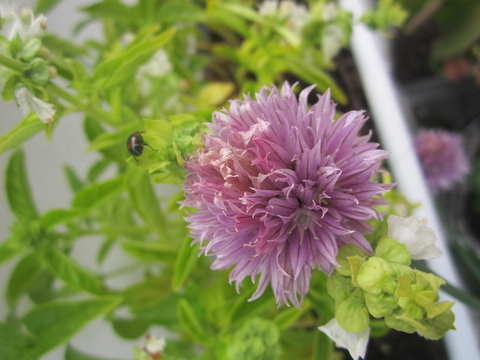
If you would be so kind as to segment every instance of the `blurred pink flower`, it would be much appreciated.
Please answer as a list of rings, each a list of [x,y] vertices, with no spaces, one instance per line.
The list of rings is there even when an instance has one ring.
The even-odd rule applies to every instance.
[[[257,290],[250,300],[258,298],[270,282],[278,305],[290,302],[299,307],[308,290],[312,272],[315,267],[331,274],[339,248],[347,243],[354,243],[368,253],[372,254],[370,245],[363,235],[372,229],[367,220],[380,217],[372,206],[386,204],[381,194],[392,187],[372,180],[372,176],[380,170],[381,160],[387,157],[387,151],[377,149],[378,144],[369,142],[371,135],[357,136],[358,131],[367,120],[360,111],[352,111],[334,120],[335,108],[328,91],[309,109],[306,100],[313,86],[302,91],[298,100],[289,84],[285,83],[280,92],[274,87],[263,87],[254,102],[248,95],[244,100],[231,101],[230,111],[215,112],[210,127],[212,134],[205,136],[205,146],[186,165],[188,172],[185,186],[186,198],[184,205],[199,209],[187,217],[193,238],[200,243],[204,254],[216,257],[211,269],[224,269],[234,266],[229,281],[236,281],[237,291],[245,277],[250,276],[255,283],[256,274],[261,274]]]
[[[422,163],[425,175],[430,185],[434,191],[451,188],[455,183],[463,180],[465,175],[469,173],[470,169],[468,160],[464,150],[463,140],[461,135],[452,133],[444,130],[432,129],[424,129],[419,131],[415,138],[415,146]]]

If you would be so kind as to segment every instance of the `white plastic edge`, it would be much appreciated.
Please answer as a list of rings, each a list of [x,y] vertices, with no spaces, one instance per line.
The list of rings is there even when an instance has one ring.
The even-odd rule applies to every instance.
[[[378,35],[362,24],[355,24],[351,39],[351,48],[369,105],[370,110],[375,120],[375,125],[382,143],[382,147],[391,152],[389,164],[391,171],[398,188],[409,202],[422,204],[414,213],[419,219],[427,218],[428,226],[434,230],[438,239],[436,244],[445,254],[439,259],[428,261],[428,266],[434,271],[453,285],[462,287],[459,277],[454,267],[452,258],[447,248],[446,237],[422,172],[421,166],[413,148],[413,140],[404,115],[394,81],[389,68],[389,62],[382,50]],[[456,301],[453,309],[456,315],[455,326],[457,330],[448,332],[445,337],[446,344],[450,359],[480,359],[480,352],[473,317],[469,308],[446,293],[442,293],[442,299]],[[344,9],[353,12],[355,20],[359,18],[367,8],[368,1],[364,0],[340,0],[340,4]]]

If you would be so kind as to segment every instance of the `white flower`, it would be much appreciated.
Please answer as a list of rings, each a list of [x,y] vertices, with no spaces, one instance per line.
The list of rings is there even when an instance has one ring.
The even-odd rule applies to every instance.
[[[24,87],[19,89],[16,93],[17,100],[25,116],[29,114],[32,111],[36,113],[42,122],[46,123],[50,123],[54,121],[56,117],[55,113],[56,111],[56,107],[49,103],[44,102],[33,95],[27,88]]]
[[[343,329],[339,324],[335,318],[334,318],[325,325],[318,328],[323,332],[335,342],[336,346],[347,349],[354,360],[357,360],[359,357],[363,359],[365,356],[367,346],[369,339],[370,329],[369,327],[364,331],[360,333],[348,332]]]
[[[434,259],[439,257],[442,255],[442,251],[435,245],[436,236],[433,230],[426,227],[426,220],[422,221],[413,216],[402,218],[391,214],[388,219],[388,237],[404,244],[411,255],[412,259],[418,260],[423,259]]]
[[[277,12],[278,4],[278,0],[265,0],[260,4],[258,12],[262,16],[276,16]]]
[[[10,40],[17,34],[24,43],[28,42],[29,40],[38,36],[42,30],[46,28],[47,18],[41,14],[35,18],[34,14],[31,9],[23,8],[20,15],[18,12],[12,12],[15,19],[12,29],[10,31]]]
[[[146,352],[151,356],[160,355],[163,351],[166,345],[166,342],[164,338],[157,338],[154,336],[150,334],[149,333],[146,337],[146,344],[144,348],[145,352]]]

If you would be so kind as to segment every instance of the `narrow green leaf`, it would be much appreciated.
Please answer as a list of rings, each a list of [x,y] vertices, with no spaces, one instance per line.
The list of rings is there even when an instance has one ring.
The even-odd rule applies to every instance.
[[[138,129],[138,124],[129,124],[121,127],[120,131],[114,132],[106,132],[98,136],[91,142],[87,151],[100,150],[121,144],[124,146],[129,135]]]
[[[293,307],[283,311],[274,318],[274,322],[275,322],[278,328],[282,330],[287,328],[291,325],[302,315],[304,311],[301,310],[294,307]],[[304,303],[302,306],[304,310],[305,309],[309,307]]]
[[[334,343],[327,335],[320,331],[317,328],[314,332],[313,339],[312,360],[323,360],[332,358],[333,347]]]
[[[75,193],[77,192],[85,186],[84,182],[79,178],[75,171],[72,167],[68,165],[64,165],[63,168],[66,177],[71,190]]]
[[[0,323],[0,359],[5,360],[13,360],[19,359],[26,360],[25,354],[28,349],[32,343],[32,339],[27,336],[14,326],[1,322]]]
[[[44,268],[37,277],[36,281],[29,287],[28,291],[30,298],[34,303],[39,304],[54,300],[58,295],[54,287],[56,279],[52,273],[48,268]]]
[[[134,257],[147,262],[151,261],[156,262],[163,261],[172,262],[176,259],[177,254],[176,250],[164,245],[157,242],[126,241],[122,241],[121,244],[124,251]]]
[[[6,175],[5,186],[8,202],[11,210],[18,218],[31,220],[38,218],[38,213],[32,197],[27,175],[24,154],[22,150],[17,150],[11,157],[7,166]]]
[[[118,0],[104,0],[93,4],[87,7],[82,8],[81,10],[88,13],[92,17],[111,19],[118,23],[129,24],[133,24],[137,21],[136,16],[135,10],[131,7],[127,6]]]
[[[61,0],[37,0],[35,7],[34,13],[36,14],[45,13],[54,8]]]
[[[161,236],[166,236],[166,225],[164,217],[159,205],[159,200],[156,195],[147,172],[133,170],[128,174],[127,181],[128,191],[134,208],[145,222],[154,229]]]
[[[88,181],[92,183],[96,181],[105,171],[105,170],[113,163],[109,160],[103,159],[105,160],[100,160],[98,161],[89,169],[87,177]]]
[[[100,204],[122,191],[124,185],[124,181],[123,177],[119,176],[119,177],[100,183],[89,186],[78,191],[73,199],[72,206],[78,208],[90,209]]]
[[[17,236],[13,236],[0,244],[0,264],[9,260],[17,255],[21,253],[28,247],[27,243]]]
[[[106,89],[116,85],[132,77],[138,69],[138,67],[148,61],[153,54],[167,43],[172,38],[176,31],[176,28],[170,28],[154,38],[138,44],[130,48],[121,54],[98,65],[95,71],[93,78],[97,89]]]
[[[54,227],[59,224],[67,222],[79,216],[81,212],[75,209],[53,209],[46,212],[41,216],[40,221],[41,225],[46,229],[50,229]]]
[[[94,294],[104,294],[106,291],[102,280],[95,274],[85,269],[72,259],[53,246],[47,246],[44,251],[44,258],[52,272],[59,278],[72,286]]]
[[[18,262],[12,272],[8,281],[7,290],[5,295],[10,308],[15,308],[16,305],[21,295],[25,293],[37,278],[41,271],[42,267],[38,259],[38,255],[35,253],[30,253]]]
[[[190,2],[184,1],[175,0],[171,0],[163,3],[158,12],[158,21],[161,23],[174,23],[184,21],[198,21],[204,18],[204,14],[203,10],[199,7]]]
[[[282,59],[284,63],[288,68],[290,72],[291,72],[303,80],[310,84],[316,84],[319,90],[323,92],[330,88],[332,97],[341,104],[346,104],[347,100],[346,96],[339,88],[331,77],[319,68],[304,61],[294,56],[284,56]]]
[[[136,339],[143,335],[148,330],[149,324],[137,319],[125,319],[115,318],[112,322],[113,327],[116,333],[121,337],[127,339]]]
[[[65,355],[65,360],[112,360],[114,359],[94,356],[83,353],[73,347],[69,344],[68,343],[66,348]]]
[[[117,296],[107,296],[109,297],[93,298],[76,301],[58,301],[46,303],[36,306],[25,315],[22,319],[29,331],[37,337],[36,347],[29,352],[35,356],[40,356],[60,345],[64,343],[91,321],[111,311],[122,302],[122,298]]]
[[[204,344],[209,344],[209,338],[205,330],[197,316],[194,312],[192,308],[186,299],[180,299],[177,304],[177,310],[179,318],[181,323],[193,339],[198,342]]]
[[[188,237],[184,239],[182,247],[179,252],[175,263],[174,273],[172,281],[172,289],[176,292],[178,291],[191,272],[195,267],[198,261],[199,250],[198,249],[198,245],[192,246],[192,239]]]

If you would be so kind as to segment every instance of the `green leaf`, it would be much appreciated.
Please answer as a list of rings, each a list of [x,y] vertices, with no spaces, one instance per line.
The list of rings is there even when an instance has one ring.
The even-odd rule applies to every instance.
[[[25,243],[21,237],[13,236],[0,244],[0,264],[9,260],[19,254],[23,252],[28,246],[26,242]]]
[[[32,339],[27,336],[14,326],[1,322],[0,323],[0,358],[6,360],[20,359],[23,360],[30,359],[25,357],[25,353],[32,344]]]
[[[117,296],[107,296],[109,297],[93,298],[75,301],[58,301],[46,303],[36,306],[25,315],[22,319],[29,331],[37,337],[36,347],[29,352],[35,356],[40,356],[60,345],[64,343],[91,321],[111,311],[122,302],[122,298]]]
[[[38,117],[35,113],[31,113],[30,115],[26,117],[14,128],[9,131],[0,138],[0,154],[8,150],[15,149],[21,146],[25,141],[29,139],[34,135],[44,129],[44,124],[40,121]]]
[[[143,261],[152,262],[163,262],[161,261],[173,262],[176,257],[176,250],[172,248],[156,242],[125,241],[122,241],[121,243],[123,250],[130,255]]]
[[[295,322],[304,312],[303,310],[293,307],[283,311],[274,318],[274,321],[277,326],[280,330],[286,329],[287,328]],[[307,303],[306,305],[305,303],[302,305],[303,309],[308,309]]]
[[[50,229],[56,226],[56,225],[64,223],[76,218],[80,215],[79,211],[75,209],[53,209],[41,215],[40,221],[41,225],[46,229]]]
[[[65,355],[65,360],[112,360],[114,359],[100,357],[89,355],[79,351],[73,347],[69,344],[68,343],[66,348]]]
[[[119,84],[127,80],[132,77],[140,66],[149,60],[152,55],[163,46],[172,38],[176,31],[176,28],[170,28],[154,38],[140,43],[133,46],[121,54],[98,65],[95,71],[93,78],[96,88],[102,90]]]
[[[127,178],[128,191],[134,208],[146,223],[156,231],[161,236],[165,236],[166,232],[166,224],[164,215],[161,210],[159,205],[159,201],[156,195],[147,173],[140,171],[131,171]]]
[[[463,8],[459,7],[460,12],[455,20],[455,26],[446,32],[445,36],[439,39],[434,45],[432,51],[432,57],[437,60],[445,59],[451,57],[460,56],[478,40],[480,36],[480,3],[469,6],[466,12],[462,13]]]
[[[36,280],[39,275],[42,268],[41,263],[39,262],[37,253],[30,253],[18,262],[12,272],[9,279],[5,296],[10,307],[14,309],[21,295],[25,293]]]
[[[118,23],[133,24],[137,22],[135,10],[131,7],[127,6],[118,0],[106,0],[95,3],[90,6],[82,8],[81,10],[88,13],[92,17],[111,19]]]
[[[183,326],[194,340],[202,344],[209,344],[209,338],[205,330],[197,316],[190,305],[186,299],[180,299],[177,304],[177,310],[180,321]]]
[[[330,88],[332,97],[341,104],[346,104],[347,100],[346,96],[335,83],[331,77],[319,68],[295,56],[288,55],[283,57],[282,59],[284,63],[293,74],[310,84],[316,84],[319,90],[323,92]]]
[[[89,170],[87,177],[88,181],[92,183],[94,183],[105,171],[105,170],[113,163],[109,160],[103,159],[105,160],[100,160],[95,163]]]
[[[148,330],[149,324],[137,319],[125,319],[115,318],[112,322],[113,327],[116,333],[121,337],[127,339],[136,339],[143,335]]]
[[[158,12],[157,21],[161,23],[173,23],[185,21],[198,21],[205,17],[203,12],[201,8],[197,6],[192,3],[185,1],[174,0],[170,0],[163,3]]]
[[[84,182],[81,180],[73,168],[69,165],[64,165],[63,168],[66,177],[69,185],[71,189],[73,192],[77,192],[85,186]]]
[[[29,64],[28,68],[23,71],[24,76],[31,80],[35,85],[44,86],[48,82],[49,78],[49,70],[46,61],[40,58],[36,58]]]
[[[72,202],[72,206],[77,208],[90,209],[97,206],[122,191],[124,187],[124,179],[121,175],[119,177],[81,189],[77,192]]]
[[[18,58],[27,62],[28,62],[34,58],[41,47],[42,45],[42,41],[38,38],[31,38],[27,43],[22,50],[17,56]]]
[[[54,8],[61,0],[37,0],[37,1],[34,12],[36,14],[45,13]]]
[[[198,261],[198,257],[199,253],[198,245],[192,245],[192,240],[190,237],[186,237],[183,242],[183,244],[177,256],[175,264],[174,273],[172,281],[172,289],[176,292],[178,291],[188,277],[191,272],[195,267]]]
[[[106,291],[102,280],[95,274],[85,269],[72,259],[53,246],[47,246],[44,251],[44,257],[52,272],[59,278],[72,286],[94,294],[104,294]]]
[[[137,130],[137,124],[129,124],[122,127],[121,131],[115,132],[107,132],[102,134],[98,136],[91,142],[89,147],[87,151],[100,150],[112,147],[120,144],[124,145],[127,139],[130,134]]]
[[[28,178],[26,170],[25,159],[23,151],[19,148],[11,157],[8,163],[6,173],[5,188],[9,205],[12,212],[20,219],[32,220],[38,218],[38,213],[34,203],[29,184],[28,183]]]

